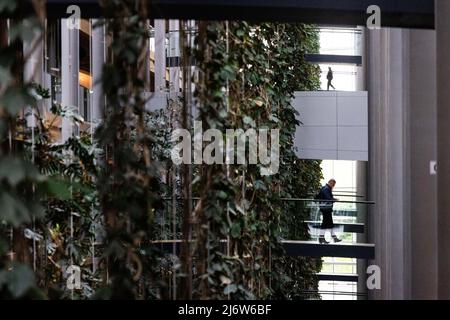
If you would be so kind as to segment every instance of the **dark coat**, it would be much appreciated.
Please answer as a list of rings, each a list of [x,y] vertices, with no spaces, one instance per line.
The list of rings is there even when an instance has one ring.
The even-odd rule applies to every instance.
[[[335,199],[332,192],[332,188],[327,184],[326,185],[322,187],[319,193],[318,198],[318,199],[323,200],[335,200]],[[332,206],[332,203],[331,204]]]
[[[332,218],[333,202],[327,202],[329,201],[320,203],[320,210],[322,214],[322,223],[321,228],[324,229],[330,229],[334,227],[333,219]],[[326,185],[322,187],[319,193],[317,198],[320,200],[336,200],[333,195],[332,190],[332,189],[327,183]]]
[[[328,71],[327,76],[327,80],[331,81],[333,78],[333,72],[332,71]]]

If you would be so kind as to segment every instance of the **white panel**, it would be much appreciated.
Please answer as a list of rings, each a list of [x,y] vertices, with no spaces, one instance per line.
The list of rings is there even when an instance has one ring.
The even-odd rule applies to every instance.
[[[356,160],[367,161],[368,157],[368,125],[367,92],[320,91],[312,92],[295,92],[292,105],[299,113],[298,119],[304,124],[297,127],[294,145],[299,148],[298,156],[303,159],[331,159]]]
[[[295,108],[299,113],[299,119],[304,125],[323,126],[336,126],[337,117],[336,119],[337,111],[336,97],[302,97],[294,100],[295,102]]]
[[[305,97],[330,97],[332,96],[337,97],[339,91],[298,91],[294,92],[294,98]]]
[[[337,151],[335,150],[330,150],[310,149],[300,149],[296,151],[296,154],[299,158],[304,159],[322,160],[325,159],[337,159]]]
[[[368,161],[368,155],[367,151],[343,151],[339,150],[337,159],[340,160],[349,160],[364,161]]]
[[[367,107],[367,98],[355,96],[356,97],[350,97],[338,97],[337,102],[338,126],[367,126],[368,122]]]
[[[367,98],[367,92],[365,91],[338,91],[337,94],[338,98],[341,97],[363,97]]]
[[[338,150],[349,151],[368,151],[368,127],[338,127]]]
[[[295,136],[295,146],[304,149],[312,149],[333,150],[337,150],[337,136],[336,138],[337,128],[335,127],[321,127],[311,126],[305,127],[300,125],[297,129]]]

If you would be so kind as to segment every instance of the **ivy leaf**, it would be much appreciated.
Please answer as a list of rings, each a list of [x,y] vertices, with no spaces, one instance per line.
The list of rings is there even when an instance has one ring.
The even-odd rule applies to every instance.
[[[270,115],[269,119],[274,122],[277,123],[279,122],[279,120],[276,116],[272,115]]]
[[[247,124],[252,126],[255,127],[256,125],[255,121],[249,116],[244,116],[243,120],[244,124]]]
[[[264,105],[264,101],[260,98],[258,98],[254,100],[254,103],[257,105],[255,106],[262,107]]]
[[[227,199],[228,196],[226,192],[222,190],[220,190],[217,195],[219,197],[217,198],[223,199]]]
[[[0,66],[0,83],[1,83],[5,86],[7,86],[9,84],[12,77],[11,76],[9,69],[4,67]]]
[[[83,117],[82,116],[78,114],[78,107],[76,106],[63,106],[61,112],[61,116],[66,118],[69,119],[75,123],[83,123],[84,121]]]
[[[23,170],[22,164],[20,160],[16,158],[8,156],[0,159],[0,180],[6,180],[11,186],[15,186],[24,179],[26,174],[24,168]]]
[[[70,186],[68,182],[62,180],[56,177],[52,177],[50,178],[49,178],[46,184],[47,190],[47,192],[51,194],[57,198],[61,200],[67,200],[71,198],[70,190]]]
[[[26,206],[20,200],[14,197],[9,193],[5,191],[0,192],[0,207],[1,209],[0,214],[0,218],[6,222],[11,224],[15,227],[17,227],[23,223],[31,221],[29,212]]]
[[[27,88],[21,87],[17,87],[8,87],[0,98],[0,104],[12,115],[16,115],[20,111],[27,106],[34,106],[36,102],[35,98],[30,94]]]
[[[18,39],[22,40],[25,42],[31,42],[38,34],[40,30],[39,23],[36,18],[27,18],[29,19],[24,19],[17,23],[10,25],[10,37],[11,41]]]
[[[228,114],[227,110],[225,109],[221,109],[219,112],[219,117],[223,119],[227,118]]]
[[[15,264],[12,271],[9,271],[6,277],[7,285],[8,288],[14,298],[19,298],[23,296],[31,289],[35,288],[35,279],[33,271],[27,266],[22,264]]]
[[[261,190],[266,191],[267,189],[267,188],[264,183],[264,182],[260,180],[256,180],[254,186],[256,190]]]
[[[237,290],[237,286],[234,284],[230,284],[226,286],[223,292],[226,295],[233,293],[235,293]]]
[[[244,30],[240,29],[236,30],[236,36],[239,37],[243,37],[245,34]]]
[[[0,180],[6,179],[11,186],[15,186],[27,178],[33,180],[39,181],[43,179],[35,167],[31,164],[21,159],[11,156],[7,156],[0,159]]]
[[[17,5],[17,4],[16,0],[4,0],[0,1],[0,12],[7,12],[11,13],[12,12],[16,9]]]
[[[234,223],[231,228],[231,235],[233,238],[237,238],[240,237],[241,231],[241,227],[239,223]]]
[[[240,206],[236,204],[235,206],[238,211],[242,214],[244,215],[245,214],[245,210]]]
[[[231,279],[223,275],[220,276],[221,284],[229,285],[231,283]],[[219,272],[221,270],[220,268]]]

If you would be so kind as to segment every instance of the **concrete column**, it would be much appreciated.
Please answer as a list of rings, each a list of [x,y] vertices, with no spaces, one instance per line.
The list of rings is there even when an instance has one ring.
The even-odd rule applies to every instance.
[[[364,27],[360,27],[361,31],[361,37],[355,36],[355,40],[356,54],[362,54],[362,66],[357,68],[356,83],[356,91],[367,91],[366,80],[367,69],[366,40],[366,31]],[[372,200],[367,198],[367,162],[363,161],[357,161],[356,166],[356,186],[357,194],[365,196],[365,198],[357,199],[358,200]],[[357,234],[357,243],[368,243],[368,226],[369,228],[367,213],[368,213],[367,206],[361,205],[356,208],[358,209],[357,223],[364,223],[365,227],[365,234]],[[362,259],[357,259],[357,272],[359,276],[358,281],[358,293],[367,293],[366,279],[367,261]],[[364,297],[358,297],[359,300]]]
[[[368,31],[368,59],[367,63],[368,71],[367,82],[369,94],[369,151],[368,178],[369,198],[375,201],[377,205],[369,207],[369,217],[370,227],[369,240],[376,245],[375,260],[370,262],[381,267],[381,289],[369,292],[370,298],[383,299],[401,299],[408,298],[409,268],[409,215],[407,211],[408,192],[406,187],[409,183],[409,161],[406,150],[407,130],[405,126],[405,112],[408,101],[408,97],[404,95],[407,85],[408,70],[407,65],[409,57],[403,51],[408,30],[386,29]]]
[[[76,28],[69,28],[67,24],[67,19],[61,19],[61,77],[62,99],[61,103],[63,107],[69,106],[79,108],[79,30]],[[61,140],[64,142],[73,135],[73,127],[71,119],[62,118]]]
[[[92,86],[91,93],[91,105],[92,109],[91,116],[91,120],[93,123],[97,122],[103,118],[103,114],[105,103],[105,98],[101,82],[103,66],[106,60],[106,47],[105,26],[98,24],[99,20],[93,19],[91,22],[91,28],[92,32],[91,41],[92,54],[91,61],[92,65],[91,66]]]
[[[438,252],[438,224],[445,238],[450,226],[445,213],[439,213],[440,220],[442,215],[444,220],[438,221],[437,206],[437,187],[436,176],[430,174],[430,161],[436,159],[436,99],[435,32],[431,30],[413,30],[383,29],[379,31],[369,31],[369,70],[368,74],[370,139],[368,181],[370,199],[376,200],[376,205],[369,210],[369,240],[376,244],[376,258],[373,262],[381,267],[382,277],[382,289],[371,293],[371,297],[381,299],[434,299],[438,297],[438,284],[446,283],[445,279],[438,282],[438,263],[442,264],[441,254],[449,254],[446,246],[441,246]],[[443,264],[440,276],[448,277],[449,264]],[[437,118],[443,121],[442,128],[447,129],[449,117],[444,118],[444,113]],[[448,90],[448,81],[443,88],[444,95]],[[442,196],[445,202],[448,196],[444,190]],[[442,181],[442,186],[447,184],[447,176]],[[443,138],[448,139],[449,134],[446,130]],[[450,100],[446,96],[443,105]],[[443,79],[449,74],[444,72]],[[446,203],[444,210],[448,208]]]
[[[155,92],[164,92],[166,88],[166,82],[165,78],[166,74],[166,51],[165,47],[166,31],[166,20],[156,19],[155,22]]]
[[[180,29],[178,20],[169,20],[169,44],[168,57],[181,57],[180,38]],[[180,74],[180,67],[176,66],[169,69],[170,83],[170,91],[172,91],[176,94],[178,94],[180,89],[180,80],[179,82]]]
[[[450,70],[450,1],[446,0],[435,0],[436,53],[437,75],[437,148],[438,170],[437,180],[438,214],[438,299],[450,299],[450,197],[448,189],[450,178]]]
[[[357,198],[357,200],[367,200],[367,162],[357,161],[356,166],[356,189],[358,195],[364,195],[366,198]],[[357,234],[357,243],[368,243],[368,235],[369,229],[368,219],[367,215],[368,209],[366,205],[357,205],[358,214],[357,217],[357,222],[365,224],[365,234]],[[363,259],[357,259],[357,274],[359,275],[357,289],[358,293],[367,293],[367,287],[366,283],[367,277],[366,270],[367,272],[367,261]],[[362,296],[357,299],[366,299]]]

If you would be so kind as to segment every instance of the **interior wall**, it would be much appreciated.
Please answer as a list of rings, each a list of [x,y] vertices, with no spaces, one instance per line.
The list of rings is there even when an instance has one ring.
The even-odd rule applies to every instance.
[[[411,236],[411,299],[437,299],[437,261],[438,257],[437,228],[437,176],[430,174],[430,161],[436,160],[436,143],[437,135],[436,128],[437,124],[436,113],[436,45],[435,30],[411,30],[409,40],[410,90],[410,110],[409,114],[410,128],[410,150],[411,182],[410,186]]]

